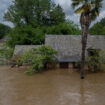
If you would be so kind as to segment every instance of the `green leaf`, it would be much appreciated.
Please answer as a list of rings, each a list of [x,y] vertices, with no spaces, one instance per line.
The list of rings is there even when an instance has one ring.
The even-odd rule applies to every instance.
[[[82,8],[78,8],[76,11],[75,9],[75,13],[80,14],[84,12],[84,8],[80,7]]]

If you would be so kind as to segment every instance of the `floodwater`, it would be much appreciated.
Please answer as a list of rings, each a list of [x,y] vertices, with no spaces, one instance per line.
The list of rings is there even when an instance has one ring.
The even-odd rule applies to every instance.
[[[0,105],[105,105],[105,73],[100,73],[86,74],[86,76],[84,80],[82,80],[80,79],[80,75],[79,73],[72,70],[63,69],[59,70],[51,70],[38,74],[37,74],[30,76],[25,75],[24,72],[23,68],[19,69],[18,68],[14,69],[10,69],[10,67],[0,67]]]

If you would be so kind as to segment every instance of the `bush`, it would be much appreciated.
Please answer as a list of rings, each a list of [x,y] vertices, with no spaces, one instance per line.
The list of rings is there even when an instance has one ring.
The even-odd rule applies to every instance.
[[[14,49],[9,47],[5,44],[6,45],[2,46],[2,48],[0,50],[0,63],[1,65],[7,63],[8,60],[9,62],[12,57]]]
[[[101,51],[102,50],[93,49],[91,50],[92,56],[89,56],[86,60],[86,64],[91,72],[96,72],[102,70],[104,70],[103,66],[105,63],[105,52]]]
[[[35,71],[33,72],[38,72],[44,69],[45,65],[49,62],[54,63],[56,60],[55,55],[57,54],[56,50],[52,49],[50,46],[44,45],[38,48],[34,48],[27,52],[25,52],[25,53],[21,60],[23,63],[27,63],[31,65],[31,66],[30,70],[29,70],[24,73],[29,74],[31,74],[31,70],[32,72]]]
[[[11,59],[11,58],[13,54],[14,49],[9,47],[5,44],[4,45],[1,49],[0,52],[0,57],[2,58]]]

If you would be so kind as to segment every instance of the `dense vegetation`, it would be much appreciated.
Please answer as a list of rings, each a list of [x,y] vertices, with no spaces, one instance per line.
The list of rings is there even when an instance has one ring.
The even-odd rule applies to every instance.
[[[19,45],[30,45],[28,44],[32,45],[36,44],[36,45],[40,44],[44,44],[45,39],[45,35],[47,34],[60,35],[64,34],[62,35],[69,35],[67,34],[71,35],[69,34],[73,35],[77,35],[80,34],[80,31],[77,25],[76,25],[71,22],[63,22],[65,23],[61,23],[57,25],[49,26],[44,26],[35,28],[30,25],[25,25],[22,27],[16,27],[11,31],[9,35],[10,39],[7,41],[9,42],[7,42],[10,47],[13,47],[18,44]]]
[[[102,19],[102,20],[93,25],[91,29],[90,30],[90,34],[95,35],[105,35],[105,18]]]
[[[89,71],[94,72],[101,71],[99,70],[104,70],[105,65],[104,67],[105,61],[105,51],[104,50],[102,51],[99,49],[90,49],[88,50],[89,52],[89,56],[86,60],[86,64],[88,67]]]
[[[57,53],[57,51],[53,49],[49,46],[45,45],[42,46],[38,48],[34,48],[27,52],[25,52],[24,56],[19,60],[23,63],[24,63],[30,64],[32,66],[28,69],[29,70],[24,73],[29,74],[31,74],[35,72],[38,72],[44,70],[44,69],[46,65],[46,64],[50,62],[50,63],[54,63],[56,60],[55,56]]]
[[[63,10],[60,5],[55,5],[55,3],[50,0],[14,0],[13,4],[9,7],[8,11],[6,12],[4,16],[5,20],[12,22],[15,26],[21,26],[28,25],[32,25],[33,27],[42,26],[44,25],[45,26],[58,24],[65,21],[65,12],[64,14]]]
[[[4,37],[6,35],[11,31],[11,28],[8,26],[0,23],[0,39]]]
[[[81,34],[81,32],[77,25],[76,26],[73,22],[65,20],[65,14],[63,10],[60,5],[56,5],[52,0],[14,0],[14,1],[10,7],[9,6],[8,11],[4,14],[4,18],[5,20],[13,23],[14,25],[14,27],[10,33],[10,28],[7,26],[0,24],[0,38],[1,38],[6,34],[8,34],[9,38],[8,43],[7,41],[8,46],[13,48],[16,44],[21,45],[26,44],[24,45],[33,44],[44,44],[45,35],[48,34],[54,34],[61,35],[61,34],[65,35],[69,34],[70,35],[76,35]],[[105,35],[105,18],[99,22],[94,25],[90,30],[90,34]]]
[[[11,5],[6,13],[5,12],[4,19],[7,21],[9,21],[13,23],[14,25],[14,27],[12,31],[9,35],[9,39],[8,44],[10,47],[14,47],[17,44],[21,45],[22,44],[42,44],[44,43],[45,35],[48,34],[68,34],[80,34],[80,31],[77,25],[73,24],[74,23],[70,21],[66,21],[65,16],[65,14],[63,10],[60,5],[56,5],[52,0],[15,0],[12,5]]]

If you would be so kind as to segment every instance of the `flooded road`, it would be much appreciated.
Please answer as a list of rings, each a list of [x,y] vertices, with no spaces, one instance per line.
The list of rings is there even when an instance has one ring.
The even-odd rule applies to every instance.
[[[62,70],[64,69],[58,70],[54,70],[48,71],[38,74],[36,74],[32,76],[28,76],[23,73],[23,68],[19,69],[11,69],[8,67],[0,67],[0,105],[105,105],[105,73],[86,74],[86,76],[85,80],[81,80],[80,78],[80,74],[74,71],[70,70]]]

